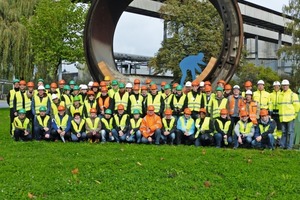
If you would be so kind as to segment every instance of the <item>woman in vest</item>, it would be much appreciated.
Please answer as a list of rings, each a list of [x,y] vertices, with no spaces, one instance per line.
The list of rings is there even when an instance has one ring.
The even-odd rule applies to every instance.
[[[193,119],[191,116],[192,112],[190,108],[186,108],[184,111],[184,115],[180,117],[179,118],[177,121],[176,138],[176,142],[178,145],[182,144],[186,144],[190,145],[194,143],[194,139],[195,139],[194,135],[195,129],[195,124]]]
[[[130,118],[128,114],[125,113],[124,106],[121,104],[120,103],[117,107],[117,114],[114,115],[113,125],[114,129],[113,128],[112,133],[117,143],[118,142],[125,142],[126,140],[126,138],[129,134],[129,122]]]
[[[47,108],[45,106],[41,106],[39,110],[40,111],[39,115],[36,116],[34,127],[35,139],[38,140],[51,140],[51,119],[49,115],[46,115]]]
[[[74,142],[85,141],[86,137],[85,124],[85,120],[81,118],[80,112],[79,111],[75,111],[73,115],[73,120],[71,122],[71,140]]]
[[[216,133],[214,134],[215,144],[216,142],[216,147],[221,147],[222,142],[223,142],[225,146],[232,143],[233,139],[232,138],[233,125],[234,126],[230,119],[228,119],[228,111],[226,108],[222,108],[220,112],[220,117],[217,118],[214,123]]]
[[[98,143],[100,140],[101,122],[99,117],[97,117],[97,110],[95,108],[91,108],[89,112],[90,113],[88,118],[86,118],[86,132],[88,140],[91,143]]]
[[[90,116],[90,112],[91,108],[92,108],[96,109],[97,113],[97,115],[98,115],[100,111],[98,110],[100,110],[97,104],[97,102],[95,98],[95,93],[91,90],[90,89],[87,93],[87,98],[84,102],[84,107],[83,114],[84,112],[84,117],[87,118]]]
[[[28,141],[32,139],[32,135],[30,132],[31,128],[30,127],[30,121],[26,116],[26,110],[22,108],[18,112],[18,116],[14,118],[12,125],[12,134],[14,137],[15,141],[19,141],[20,139],[24,141]]]
[[[52,125],[51,136],[55,141],[60,140],[61,140],[64,142],[71,139],[71,117],[67,114],[65,112],[65,107],[61,105],[59,106],[58,107],[58,114],[56,114],[52,120]]]
[[[237,123],[234,128],[234,149],[238,148],[239,146],[245,144],[246,147],[250,147],[251,145],[252,139],[254,135],[255,129],[255,128],[247,112],[245,111],[241,111],[240,114],[240,119]]]
[[[172,110],[170,109],[166,109],[165,113],[165,117],[163,118],[162,119],[162,132],[161,137],[164,145],[165,144],[169,143],[167,144],[173,145],[175,137],[176,124],[176,120],[175,117],[172,116]]]
[[[198,118],[195,122],[196,131],[195,138],[195,146],[208,146],[213,144],[214,128],[213,123],[210,119],[210,117],[206,117],[206,110],[205,108],[201,108],[199,112],[200,114],[200,118]]]
[[[136,109],[134,109],[132,113],[133,117],[133,118],[130,119],[129,130],[129,134],[127,138],[126,137],[126,141],[130,143],[135,142],[139,144],[141,141],[141,133],[139,129],[142,121],[142,118],[140,116],[140,110]]]
[[[113,127],[113,123],[112,110],[110,109],[106,109],[104,115],[105,116],[101,118],[101,129],[102,127],[101,134],[101,143],[105,143],[107,141],[111,142],[114,141],[114,137],[112,133]]]

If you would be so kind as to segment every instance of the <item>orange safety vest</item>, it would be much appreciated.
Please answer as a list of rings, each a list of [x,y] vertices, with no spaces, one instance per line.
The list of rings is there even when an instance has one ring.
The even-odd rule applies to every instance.
[[[245,106],[246,110],[249,115],[249,117],[251,120],[253,124],[257,124],[257,114],[258,102],[254,101],[251,101],[248,105],[245,101]]]
[[[235,103],[235,97],[234,99],[233,95],[231,95],[228,97],[229,113],[231,115],[235,114],[234,113]],[[239,109],[238,113],[243,110],[245,110],[245,105],[242,98],[239,98],[238,101],[238,109]]]
[[[109,96],[105,98],[104,102],[103,99],[102,100],[101,95],[98,99],[98,104],[101,110],[103,111],[108,108],[109,108],[109,104],[110,98]]]

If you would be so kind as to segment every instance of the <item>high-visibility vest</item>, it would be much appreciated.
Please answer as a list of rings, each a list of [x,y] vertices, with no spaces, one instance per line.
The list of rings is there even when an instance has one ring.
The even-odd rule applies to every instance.
[[[12,108],[13,108],[13,103],[14,97],[16,92],[15,89],[11,89],[9,92],[10,96],[9,101],[9,107]]]
[[[72,128],[74,129],[75,133],[80,133],[83,128],[85,125],[85,120],[83,119],[81,119],[79,124],[76,123],[74,119],[71,121]]]
[[[199,131],[203,130],[204,131],[209,130],[210,121],[210,117],[206,117],[205,116],[204,121],[201,126],[200,128],[200,124],[199,126],[201,119],[202,118],[197,118],[195,124],[195,126],[198,132]]]
[[[219,127],[224,133],[228,133],[229,129],[230,126],[232,122],[229,120],[224,123],[226,124],[223,124],[221,120],[217,119],[216,120],[217,124],[218,122]]]
[[[197,94],[195,99],[193,96],[192,91],[187,94],[188,102],[188,108],[190,108],[192,112],[193,111],[199,112],[200,108],[201,101],[201,97],[200,94]]]
[[[37,118],[37,120],[40,126],[41,125],[43,127],[47,127],[48,123],[50,119],[50,116],[46,115],[43,121],[40,115],[38,115]]]
[[[160,111],[161,103],[161,94],[157,94],[154,98],[154,99],[153,101],[153,96],[150,94],[148,94],[147,99],[147,105],[150,106],[148,105],[153,105],[154,107],[154,112],[156,112],[156,113]]]
[[[280,122],[289,122],[295,119],[297,114],[299,111],[299,100],[298,95],[297,95],[290,90],[292,89],[289,89],[285,92],[281,92],[279,98],[278,105],[279,103],[279,114]]]
[[[164,95],[163,100],[164,98],[165,108],[163,109],[167,110],[166,109],[170,108],[170,104],[173,96],[173,94],[169,94],[168,96]],[[164,92],[163,94],[165,94]]]
[[[108,108],[109,108],[110,98],[109,96],[106,97],[104,101],[103,102],[103,98],[100,96],[98,99],[98,104],[101,110],[103,111]]]
[[[42,100],[43,101],[40,101],[40,97],[36,95],[35,97],[34,95],[35,110],[36,115],[37,115],[41,112],[39,110],[41,106],[45,106],[47,108],[48,103],[49,99],[49,97],[47,96],[43,97]]]
[[[226,109],[227,103],[228,102],[227,98],[223,98],[221,101],[220,105],[218,105],[218,100],[215,98],[214,98],[210,100],[209,105],[211,105],[213,110],[212,111],[212,118],[216,119],[216,118],[220,117],[220,110],[222,109]],[[210,110],[207,111],[210,112]]]
[[[25,119],[21,121],[19,118],[20,117],[15,117],[13,123],[13,128],[14,126],[13,130],[17,129],[21,129],[23,130],[27,129],[28,125],[30,122],[31,121],[27,118],[25,118]]]
[[[237,111],[239,112],[235,113],[234,114],[235,109],[234,111],[236,105],[235,104],[235,100],[237,99],[232,96],[234,95],[230,95],[228,98],[228,100],[229,110],[228,110],[230,115],[234,115],[235,114],[239,115],[240,111],[245,110],[245,106],[242,98],[240,97],[238,97],[238,106],[237,104],[238,109]]]
[[[71,96],[69,96],[65,94],[61,95],[64,97],[64,100],[67,108],[70,109],[68,108],[72,105]]]
[[[23,108],[23,96],[24,98],[24,108],[26,111],[30,111],[31,109],[31,100],[27,97],[26,90],[23,94],[21,91],[17,91],[15,94],[16,102],[16,109],[17,111]]]
[[[129,116],[128,114],[124,114],[123,116],[122,114],[121,121],[118,115],[114,115],[114,119],[116,123],[117,126],[120,127],[121,130],[123,130],[127,124],[126,123],[127,119]]]
[[[190,117],[187,121],[187,123],[185,123],[185,117],[183,116],[182,115],[179,119],[181,123],[181,127],[188,132],[192,127],[193,123],[193,119]]]
[[[130,95],[131,108],[131,112],[132,114],[134,109],[135,111],[135,109],[139,110],[139,111],[141,115],[142,111],[143,98],[140,94],[138,97],[138,99],[135,98],[135,95]]]
[[[60,101],[59,105],[57,105],[56,104],[52,102],[51,104],[51,108],[52,114],[51,116],[54,116],[58,114],[58,106],[60,106],[60,105],[66,107],[65,102],[64,101]]]
[[[245,102],[245,106],[246,110],[249,115],[249,117],[253,123],[253,124],[257,124],[257,116],[258,102],[254,101],[252,101],[249,103]]]
[[[166,119],[165,116],[162,120],[162,124],[163,124],[165,130],[168,131],[172,130],[175,124],[175,120],[176,121],[174,117],[171,118],[169,125],[168,124]]]
[[[100,118],[96,117],[93,122],[92,122],[91,118],[88,118],[86,119],[86,123],[91,130],[96,130],[98,127],[100,120]]]
[[[121,99],[120,94],[118,91],[117,94],[116,92],[114,96],[115,104],[115,108],[113,109],[117,110],[117,106],[120,104],[122,104],[124,106],[124,110],[128,110],[127,109],[128,104],[129,96],[128,92],[125,92],[122,97]]]
[[[133,117],[131,120],[130,118],[130,124],[132,129],[139,128],[141,124],[142,120],[142,118],[140,118],[136,121]]]
[[[63,130],[65,130],[66,129],[69,118],[69,115],[67,114],[64,115],[62,119],[61,119],[59,115],[58,114],[54,116],[56,123],[56,124],[59,129],[59,127]]]
[[[97,102],[95,99],[92,105],[91,107],[91,102],[90,104],[89,100],[85,100],[84,103],[84,105],[86,109],[88,117],[90,116],[90,109],[92,108],[96,108],[97,104]]]
[[[181,109],[183,106],[185,101],[186,95],[184,94],[183,93],[179,99],[179,102],[177,99],[175,95],[173,95],[172,99],[174,107],[177,108]]]
[[[262,134],[263,133],[269,130],[270,124],[270,123],[266,126],[262,125],[264,124],[259,124],[260,133]],[[271,122],[271,123],[275,120],[271,119],[270,118]],[[277,132],[276,131],[276,128],[275,128],[273,133]]]
[[[278,102],[281,91],[272,91],[274,92],[270,93],[270,103],[269,110],[273,112],[273,114],[278,114],[279,107]]]
[[[249,134],[253,126],[253,123],[251,122],[247,122],[245,123],[240,120],[238,122],[240,126],[239,127],[240,134]]]
[[[108,92],[109,97],[111,98],[115,97],[114,96],[118,91],[117,89],[116,91],[113,89],[109,89]]]
[[[253,94],[253,100],[258,102],[260,104],[260,108],[263,109],[269,109],[270,95],[269,93],[264,90],[262,91],[255,91]]]
[[[79,111],[81,117],[82,115],[83,117],[83,110],[84,106],[82,105],[79,106],[79,108],[75,108],[74,104],[73,106],[72,104],[69,109],[71,116],[74,116],[75,111]]]
[[[111,131],[113,128],[113,120],[112,116],[109,120],[103,117],[102,119],[101,117],[101,122],[104,124],[105,128]]]

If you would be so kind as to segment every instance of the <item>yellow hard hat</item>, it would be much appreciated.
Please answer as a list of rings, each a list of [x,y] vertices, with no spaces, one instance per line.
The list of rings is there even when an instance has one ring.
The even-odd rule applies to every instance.
[[[110,81],[110,76],[105,76],[104,79],[104,81]]]

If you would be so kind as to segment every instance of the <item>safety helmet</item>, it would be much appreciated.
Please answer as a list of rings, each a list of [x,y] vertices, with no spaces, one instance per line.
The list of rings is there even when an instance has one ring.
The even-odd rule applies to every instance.
[[[22,110],[21,108],[18,112],[18,114],[26,114],[26,110],[22,108]]]
[[[51,88],[57,88],[58,87],[57,84],[58,83],[52,82],[50,85]]]
[[[252,87],[252,82],[251,81],[247,81],[244,83],[244,87]]]
[[[151,90],[156,90],[157,89],[157,85],[156,84],[152,84],[150,87]]]
[[[50,89],[50,85],[48,84],[47,83],[44,87],[46,88],[44,89]]]
[[[87,95],[95,95],[94,91],[90,90],[87,92]]]
[[[75,85],[73,89],[74,90],[80,90],[80,89],[78,85]]]
[[[96,108],[91,108],[90,111],[90,113],[97,113],[97,112]]]
[[[138,91],[140,89],[138,85],[134,85],[133,88],[134,91]]]
[[[218,81],[217,84],[222,83],[220,84],[226,85],[226,82],[225,81],[221,79],[221,80]]]
[[[19,79],[15,79],[14,78],[13,83],[19,83],[21,81]]]
[[[38,90],[45,90],[45,87],[43,85],[39,85],[41,86],[38,86]]]
[[[110,76],[105,76],[104,79],[104,81],[110,81]]]
[[[162,81],[161,84],[162,89],[167,83],[168,82]]]
[[[280,82],[279,81],[275,81],[273,84],[273,86],[280,86]]]
[[[191,87],[192,85],[193,84],[189,81],[188,80],[185,84],[186,87]]]
[[[220,110],[220,114],[223,115],[227,115],[228,114],[228,110],[224,108]]]
[[[73,102],[77,101],[81,101],[80,100],[79,96],[75,96],[73,99]]]
[[[47,110],[48,109],[44,106],[41,106],[39,109],[40,112],[46,112]]]
[[[64,85],[65,84],[65,80],[61,79],[61,81],[60,79],[58,83],[60,84],[58,85]]]
[[[240,111],[240,117],[244,117],[248,116],[248,114],[245,110],[241,110],[243,111]]]
[[[37,83],[38,82],[43,82],[44,84],[44,81],[42,78],[38,79]]]
[[[57,99],[58,99],[58,96],[56,94],[52,94],[51,96],[52,100]]]
[[[232,88],[233,87],[229,84],[226,84],[224,88],[226,90],[231,90]]]
[[[110,114],[111,115],[112,114],[112,110],[110,109],[106,109],[105,112],[105,114]]]
[[[88,88],[89,87],[85,84],[82,84],[80,88],[82,89],[80,90],[87,90]]]
[[[182,91],[183,87],[181,85],[177,85],[176,90],[177,91]]]
[[[88,84],[89,87],[92,87],[94,82],[92,81],[91,80]]]
[[[209,81],[205,81],[204,84],[204,86],[207,85],[211,86],[211,82]]]
[[[219,86],[216,88],[216,91],[223,91],[223,88]]]
[[[140,84],[140,80],[139,79],[135,79],[134,82],[134,84]]]
[[[261,84],[264,85],[265,84],[263,80],[259,80],[257,83],[257,85]]]
[[[204,88],[205,92],[211,92],[212,91],[212,87],[209,85],[205,85],[205,90]]]
[[[169,108],[165,110],[165,115],[172,115],[172,110]]]
[[[191,109],[189,108],[185,108],[184,110],[184,114],[191,115]]]
[[[119,104],[117,107],[118,110],[124,110],[124,105],[123,104]]]
[[[119,88],[121,89],[125,88],[125,84],[122,82],[119,83]]]
[[[58,107],[58,111],[64,111],[65,109],[66,108],[62,105],[59,105]]]
[[[100,87],[105,87],[106,86],[106,82],[105,81],[101,81],[100,83]]]
[[[235,85],[234,84],[233,89],[237,89],[240,90],[240,86],[239,85]]]
[[[148,111],[154,111],[155,109],[153,105],[149,105],[147,108]]]
[[[97,82],[93,82],[92,87],[99,87],[99,83]]]
[[[134,109],[132,113],[133,115],[137,114],[141,114],[140,113],[138,109]]]
[[[247,95],[252,95],[253,94],[251,90],[248,90],[244,93]]]
[[[71,90],[71,89],[69,85],[64,85],[63,88],[63,90]]]
[[[101,92],[107,92],[108,90],[109,89],[105,86],[103,87],[101,87]]]
[[[260,110],[260,116],[267,116],[269,114],[267,109],[264,109]]]
[[[167,83],[164,87],[164,91],[165,90],[171,89],[171,86],[168,84]]]
[[[75,85],[76,84],[74,80],[70,80],[69,83],[69,85]]]
[[[32,82],[28,82],[27,85],[27,87],[34,87],[34,83]]]
[[[147,86],[141,86],[141,90],[148,90]]]
[[[132,83],[127,83],[125,87],[128,88],[132,88],[133,87]]]
[[[152,83],[151,82],[151,79],[146,79],[145,83],[148,84]]]
[[[199,86],[199,84],[200,84],[198,80],[194,80],[192,83],[192,86]]]
[[[290,82],[288,80],[284,79],[283,81],[282,79],[281,85],[290,85]]]
[[[203,112],[204,113],[206,114],[206,109],[204,108],[200,108],[199,113]]]
[[[21,85],[22,85],[26,86],[26,81],[24,80],[22,80],[18,83]]]

